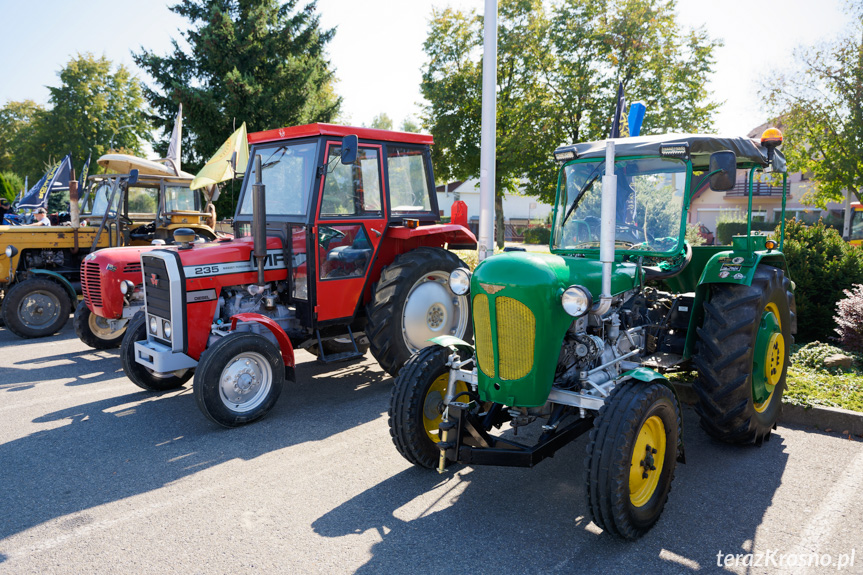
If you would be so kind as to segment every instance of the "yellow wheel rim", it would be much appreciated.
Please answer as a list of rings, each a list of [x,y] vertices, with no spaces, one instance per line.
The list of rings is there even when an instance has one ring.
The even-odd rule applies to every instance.
[[[770,392],[766,400],[760,403],[754,402],[753,406],[756,412],[763,413],[769,406],[774,395],[775,387],[780,380],[784,372],[784,367],[785,347],[784,338],[781,332],[781,318],[778,307],[775,303],[771,302],[765,306],[764,313],[772,313],[779,325],[780,332],[772,335],[765,353],[764,364],[766,384],[770,387]]]
[[[435,443],[439,442],[439,426],[441,422],[444,408],[443,401],[447,390],[449,379],[449,373],[447,372],[434,379],[427,392],[423,404],[423,411],[422,416],[424,429],[430,440]],[[459,381],[456,385],[456,394],[467,391],[466,383]],[[464,398],[458,398],[459,401]]]
[[[648,503],[653,496],[659,482],[666,452],[666,433],[662,420],[654,414],[646,420],[639,431],[632,455],[629,483],[630,489],[630,500],[635,507],[641,507]]]

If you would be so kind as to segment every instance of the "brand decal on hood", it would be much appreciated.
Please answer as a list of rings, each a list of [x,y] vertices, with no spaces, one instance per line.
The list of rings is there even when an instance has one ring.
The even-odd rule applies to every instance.
[[[224,275],[240,273],[252,272],[257,269],[257,263],[252,252],[249,259],[245,261],[223,262],[217,262],[198,265],[184,266],[183,269],[186,278],[197,277],[206,277],[218,275]],[[285,269],[285,263],[284,254],[282,250],[267,250],[267,255],[264,261],[264,267],[266,270],[275,269]]]

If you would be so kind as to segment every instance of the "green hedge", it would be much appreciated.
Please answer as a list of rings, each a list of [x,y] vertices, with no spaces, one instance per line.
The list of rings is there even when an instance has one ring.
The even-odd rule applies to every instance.
[[[732,221],[730,222],[720,222],[716,224],[715,237],[715,241],[717,245],[730,245],[732,236],[737,235],[746,235],[747,229],[747,222],[740,222]],[[752,222],[752,231],[767,231],[772,232],[776,227],[776,223],[760,222]]]
[[[528,244],[548,244],[550,240],[550,229],[545,227],[532,227],[524,229],[524,242]]]

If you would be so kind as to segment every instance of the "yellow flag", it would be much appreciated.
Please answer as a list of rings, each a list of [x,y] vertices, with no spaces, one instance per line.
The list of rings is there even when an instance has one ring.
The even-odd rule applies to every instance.
[[[228,138],[214,155],[196,175],[189,187],[193,190],[225,181],[234,177],[235,171],[232,161],[236,152],[236,173],[244,173],[247,167],[249,155],[246,124],[245,123]]]

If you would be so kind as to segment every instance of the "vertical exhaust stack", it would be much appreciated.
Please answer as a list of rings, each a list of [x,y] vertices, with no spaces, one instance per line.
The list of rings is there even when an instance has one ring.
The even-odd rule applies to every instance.
[[[257,260],[258,286],[265,286],[264,273],[264,261],[267,257],[266,234],[266,217],[265,186],[262,182],[261,163],[261,155],[256,155],[254,159],[255,182],[253,185],[253,215],[252,230],[254,245],[254,256]]]
[[[615,257],[616,217],[617,193],[617,177],[614,172],[615,154],[615,145],[613,140],[609,139],[606,143],[606,165],[605,174],[602,179],[601,225],[600,236],[600,260],[602,264],[602,277],[600,301],[591,313],[601,316],[610,309],[611,301],[611,277],[612,267]]]
[[[73,229],[78,229],[80,226],[80,218],[78,192],[78,183],[74,178],[74,173],[69,183],[70,213],[70,224]]]

